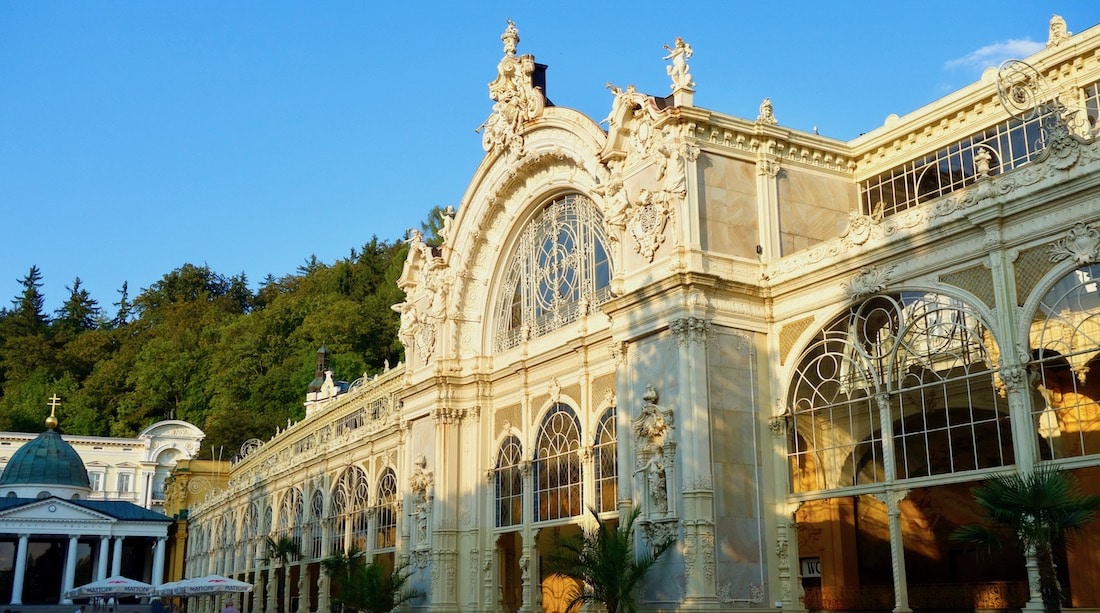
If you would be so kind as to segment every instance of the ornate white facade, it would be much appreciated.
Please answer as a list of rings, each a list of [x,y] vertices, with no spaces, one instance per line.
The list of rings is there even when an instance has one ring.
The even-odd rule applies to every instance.
[[[768,98],[753,121],[694,107],[690,45],[679,39],[666,47],[672,94],[666,98],[611,85],[611,112],[603,123],[545,101],[541,68],[530,55],[517,55],[518,31],[509,23],[482,137],[486,154],[436,248],[414,232],[401,280],[407,301],[397,306],[408,362],[312,406],[308,417],[255,448],[234,466],[228,486],[190,511],[188,574],[216,572],[257,582],[248,611],[329,610],[329,585],[317,562],[353,545],[378,558],[407,561],[424,596],[413,607],[433,611],[560,610],[565,585],[541,566],[557,537],[588,523],[587,506],[608,517],[641,507],[640,540],[673,536],[678,543],[642,589],[641,600],[654,610],[933,608],[1041,607],[1022,556],[981,568],[945,538],[954,525],[974,520],[967,489],[991,474],[1052,462],[1074,470],[1088,489],[1100,493],[1100,388],[1094,367],[1100,338],[1100,147],[1092,137],[1100,111],[1100,28],[1070,36],[1056,18],[1047,49],[848,143],[783,128]],[[1083,546],[1065,555],[1062,567],[1075,606],[1100,606],[1097,547]],[[284,569],[265,559],[266,538],[298,538],[305,555]],[[1100,545],[1100,528],[1082,537]]]
[[[89,500],[116,500],[127,501],[163,514],[166,497],[165,481],[169,476],[179,460],[198,458],[205,435],[199,428],[185,421],[169,420],[156,423],[146,428],[135,438],[64,435],[63,439],[73,447],[85,464],[91,485]],[[16,451],[35,438],[36,434],[13,432],[0,432],[0,470],[4,467]]]

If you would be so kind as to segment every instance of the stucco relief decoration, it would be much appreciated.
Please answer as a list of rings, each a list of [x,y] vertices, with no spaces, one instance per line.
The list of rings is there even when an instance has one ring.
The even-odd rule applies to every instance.
[[[1066,22],[1062,16],[1058,15],[1053,15],[1049,23],[1049,31],[1048,40],[1046,44],[1047,48],[1054,48],[1059,46],[1070,38],[1072,33],[1068,31]]]
[[[881,235],[880,219],[870,216],[861,214],[857,210],[849,211],[848,220],[848,225],[840,236],[841,240],[846,246],[853,247],[860,246],[864,244],[873,237],[876,236],[876,232]]]
[[[669,324],[669,329],[677,339],[679,345],[691,345],[697,343],[704,344],[715,335],[710,321],[699,318],[691,317],[676,319]]]
[[[622,162],[618,160],[613,160],[608,163],[609,174],[606,181],[592,190],[603,198],[602,205],[604,227],[609,239],[618,240],[621,232],[625,229],[627,217],[630,212],[631,203],[625,186],[622,174]]]
[[[1086,265],[1100,260],[1100,231],[1080,223],[1074,226],[1065,237],[1050,245],[1050,261],[1057,262],[1067,259],[1071,259],[1078,265]]]
[[[412,514],[415,533],[413,547],[416,551],[430,549],[429,532],[433,498],[434,475],[432,471],[426,468],[426,457],[420,453],[414,462],[415,467],[410,478],[410,489],[413,495],[413,505]]]
[[[666,66],[666,72],[671,77],[672,83],[671,87],[673,91],[682,89],[691,90],[696,86],[686,61],[691,58],[693,54],[692,47],[681,38],[677,37],[672,46],[665,44],[664,49],[669,53],[661,59],[671,60],[671,65]]]
[[[253,438],[245,441],[241,446],[239,450],[239,458],[243,459],[258,449],[263,445],[263,441]]]
[[[673,514],[669,503],[670,481],[675,461],[676,444],[673,440],[674,423],[672,410],[658,405],[659,395],[652,385],[647,385],[643,398],[644,404],[638,416],[633,422],[633,430],[635,435],[636,467],[635,474],[643,474],[646,495],[645,518],[649,521],[657,521],[670,518]]]
[[[478,129],[482,134],[482,144],[485,151],[491,151],[498,147],[506,149],[515,154],[523,153],[522,127],[524,122],[536,118],[541,114],[545,104],[543,92],[532,84],[532,77],[536,68],[533,55],[516,56],[516,50],[520,39],[515,23],[508,19],[508,25],[501,37],[505,54],[498,65],[498,76],[489,86],[489,94],[494,103],[492,113]]]
[[[756,119],[757,123],[772,125],[776,125],[778,122],[774,114],[773,106],[770,98],[764,98],[759,107],[759,114]]]
[[[847,282],[842,285],[849,298],[858,299],[882,291],[886,288],[890,274],[894,270],[895,264],[879,267],[865,267]]]
[[[635,251],[652,263],[657,250],[665,240],[664,231],[672,214],[666,198],[643,189],[641,193],[641,205],[636,207],[628,223],[628,229],[635,242]]]
[[[434,249],[424,241],[423,235],[418,229],[409,229],[407,241],[410,247],[398,285],[405,291],[406,301],[392,307],[400,316],[399,338],[407,349],[412,349],[425,361],[434,353],[438,325],[445,319],[450,283],[446,273],[447,268],[442,259],[436,255]]]

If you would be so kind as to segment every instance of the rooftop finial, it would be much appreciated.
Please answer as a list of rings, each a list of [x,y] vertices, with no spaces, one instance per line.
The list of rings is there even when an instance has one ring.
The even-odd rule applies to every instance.
[[[517,28],[512,20],[507,19],[507,27],[500,37],[504,45],[504,51],[507,56],[515,56],[520,39]]]
[[[58,424],[58,421],[56,417],[56,407],[61,405],[60,399],[55,393],[49,400],[49,405],[51,409],[51,414],[46,418],[45,423],[46,427],[51,430],[56,428]]]

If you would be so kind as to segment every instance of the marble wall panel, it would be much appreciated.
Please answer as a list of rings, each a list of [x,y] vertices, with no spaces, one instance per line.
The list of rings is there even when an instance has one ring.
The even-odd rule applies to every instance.
[[[700,193],[700,210],[703,248],[710,250],[739,257],[756,258],[755,247],[759,241],[755,165],[704,153],[701,166],[703,175]]]

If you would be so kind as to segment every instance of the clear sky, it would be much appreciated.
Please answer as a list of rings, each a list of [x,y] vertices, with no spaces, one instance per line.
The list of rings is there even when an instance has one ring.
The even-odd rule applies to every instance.
[[[264,276],[289,274],[312,255],[329,264],[372,238],[397,240],[423,220],[431,206],[458,204],[483,154],[476,130],[492,109],[487,87],[503,52],[500,37],[510,17],[521,32],[520,52],[548,65],[548,96],[555,105],[575,108],[598,120],[611,110],[607,82],[662,96],[670,92],[663,46],[681,35],[695,50],[689,64],[697,85],[695,105],[754,119],[761,99],[770,96],[780,125],[848,140],[978,79],[984,67],[1031,54],[1046,42],[1050,15],[1061,14],[1074,34],[1100,23],[1100,4],[1094,0],[970,2],[647,2],[464,2],[116,1],[72,2],[0,0],[0,307],[8,307],[30,265],[40,266],[49,311],[58,308],[76,277],[110,313],[125,280],[132,296],[184,263],[206,264],[224,276],[244,272],[254,287]]]

